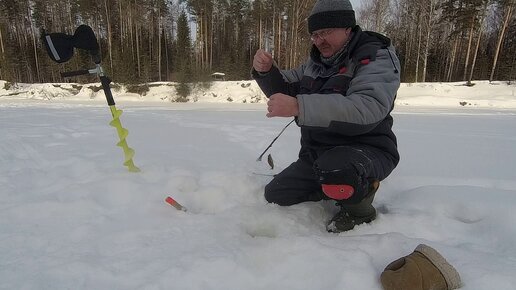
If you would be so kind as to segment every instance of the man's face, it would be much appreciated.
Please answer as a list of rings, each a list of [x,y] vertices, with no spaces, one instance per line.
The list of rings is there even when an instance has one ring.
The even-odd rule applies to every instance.
[[[328,28],[315,31],[311,34],[311,39],[314,44],[318,49],[323,57],[327,58],[333,56],[337,52],[348,42],[351,32],[351,28]]]

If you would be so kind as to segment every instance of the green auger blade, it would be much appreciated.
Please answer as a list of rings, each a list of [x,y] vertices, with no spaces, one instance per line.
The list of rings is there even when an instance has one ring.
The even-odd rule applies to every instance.
[[[128,136],[128,130],[122,127],[120,120],[120,117],[124,111],[116,109],[115,105],[111,105],[110,108],[113,118],[114,119],[110,122],[110,126],[115,127],[117,131],[120,141],[116,144],[123,149],[125,158],[123,165],[128,167],[129,172],[140,172],[139,168],[135,166],[132,159],[135,153],[133,149],[129,147],[126,141],[126,137]]]

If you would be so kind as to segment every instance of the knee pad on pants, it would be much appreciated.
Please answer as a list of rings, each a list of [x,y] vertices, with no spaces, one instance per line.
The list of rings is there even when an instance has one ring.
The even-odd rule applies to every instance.
[[[323,193],[332,199],[352,204],[360,202],[367,193],[367,180],[358,175],[354,168],[331,170],[327,171],[317,168],[315,170],[322,188]]]

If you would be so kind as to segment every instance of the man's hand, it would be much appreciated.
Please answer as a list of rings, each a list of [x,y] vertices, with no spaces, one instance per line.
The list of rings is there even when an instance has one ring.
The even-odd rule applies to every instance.
[[[254,56],[253,63],[253,67],[257,72],[264,73],[268,72],[272,68],[273,62],[273,58],[271,54],[262,49],[258,49]]]
[[[293,117],[299,115],[299,110],[298,103],[296,98],[285,94],[280,93],[276,93],[269,97],[269,101],[267,102],[268,108],[268,112],[266,116],[269,117]]]

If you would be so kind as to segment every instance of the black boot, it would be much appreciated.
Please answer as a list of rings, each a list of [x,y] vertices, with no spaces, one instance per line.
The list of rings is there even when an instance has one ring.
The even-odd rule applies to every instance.
[[[328,232],[338,233],[351,230],[357,225],[364,223],[368,223],[372,221],[376,218],[376,211],[372,204],[375,194],[379,186],[379,180],[375,180],[370,183],[369,191],[365,198],[358,204],[348,205],[337,203],[341,208],[341,209],[330,221],[326,227]]]

